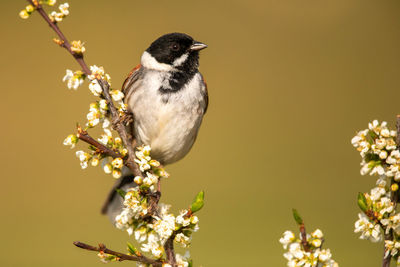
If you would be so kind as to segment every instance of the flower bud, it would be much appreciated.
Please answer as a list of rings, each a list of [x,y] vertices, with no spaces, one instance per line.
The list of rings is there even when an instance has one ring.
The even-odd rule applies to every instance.
[[[122,141],[120,137],[116,137],[115,140],[114,139],[116,145],[121,145],[122,143]]]
[[[98,166],[99,162],[99,159],[97,158],[93,158],[91,162],[91,165],[94,166]]]
[[[160,166],[160,162],[159,162],[156,160],[150,160],[149,164],[153,167],[159,167]]]
[[[143,180],[141,176],[137,176],[134,178],[134,182],[139,185],[141,185],[143,182]]]
[[[120,158],[115,158],[111,163],[111,164],[114,168],[121,169],[123,166],[123,160]]]
[[[112,172],[112,176],[117,179],[121,177],[122,174],[120,170],[118,169],[114,169]]]
[[[323,238],[323,234],[321,230],[319,229],[315,230],[315,231],[311,233],[311,235],[313,238],[317,238],[319,239]]]
[[[197,224],[199,220],[197,216],[192,216],[190,219],[190,223],[193,224]]]
[[[320,239],[313,239],[315,240],[311,240],[313,241],[311,242],[313,246],[317,248],[321,246],[322,243]]]
[[[21,10],[19,14],[19,16],[23,19],[28,19],[29,17],[29,13],[24,9],[25,10]]]
[[[105,173],[110,174],[112,171],[112,165],[108,163],[109,164],[104,165],[104,167],[103,168]]]
[[[399,189],[399,185],[397,183],[393,183],[391,186],[391,191],[395,192],[396,191]]]
[[[27,5],[25,9],[28,13],[32,13],[35,9],[32,5]]]

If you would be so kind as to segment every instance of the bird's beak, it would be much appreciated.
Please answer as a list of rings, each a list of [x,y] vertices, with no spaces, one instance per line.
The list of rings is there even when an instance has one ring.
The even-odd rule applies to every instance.
[[[197,51],[201,50],[208,47],[207,46],[207,45],[203,43],[195,41],[191,46],[190,49],[192,51]]]

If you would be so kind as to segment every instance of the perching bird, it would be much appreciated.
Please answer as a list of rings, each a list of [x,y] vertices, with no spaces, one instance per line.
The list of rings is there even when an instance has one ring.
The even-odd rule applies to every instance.
[[[125,101],[129,111],[133,115],[132,133],[138,145],[151,145],[151,157],[157,160],[164,165],[178,161],[188,153],[195,140],[208,105],[208,97],[207,88],[203,78],[198,70],[199,62],[199,51],[208,46],[196,41],[191,37],[182,33],[171,33],[162,36],[153,42],[150,46],[142,55],[140,65],[133,69],[124,83],[122,89],[125,95]],[[110,193],[102,210],[102,214],[107,214],[112,222],[122,209],[122,198],[117,195],[115,188],[127,189],[135,186],[132,175],[127,175],[119,179]]]

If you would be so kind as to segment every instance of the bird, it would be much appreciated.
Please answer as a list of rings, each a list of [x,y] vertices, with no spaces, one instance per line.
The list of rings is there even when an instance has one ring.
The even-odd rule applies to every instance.
[[[142,54],[140,64],[135,67],[129,74],[122,86],[122,91],[125,96],[124,101],[127,106],[127,111],[132,117],[133,121],[128,129],[132,135],[137,145],[149,145],[151,149],[151,157],[165,166],[181,159],[189,152],[195,141],[201,124],[208,107],[208,92],[206,83],[202,75],[199,71],[199,51],[208,47],[204,43],[196,41],[189,35],[175,32],[162,35],[152,43]],[[116,189],[126,190],[135,186],[133,175],[124,171],[123,176],[117,180],[108,196],[102,209],[102,214],[107,214],[112,223],[123,208],[123,200],[118,194]]]

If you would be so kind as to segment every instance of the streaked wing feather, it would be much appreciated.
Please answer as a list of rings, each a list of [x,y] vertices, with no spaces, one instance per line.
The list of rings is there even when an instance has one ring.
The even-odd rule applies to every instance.
[[[126,97],[125,101],[127,101],[128,96],[132,93],[131,90],[135,88],[137,88],[137,86],[133,86],[135,82],[136,82],[139,80],[141,72],[142,72],[142,68],[141,63],[134,68],[132,70],[129,74],[127,78],[125,80],[122,86],[122,91]]]
[[[202,80],[205,86],[203,93],[202,91],[205,103],[204,111],[203,115],[204,114],[207,112],[209,102],[208,91],[207,83],[205,81],[202,75],[201,76]]]

